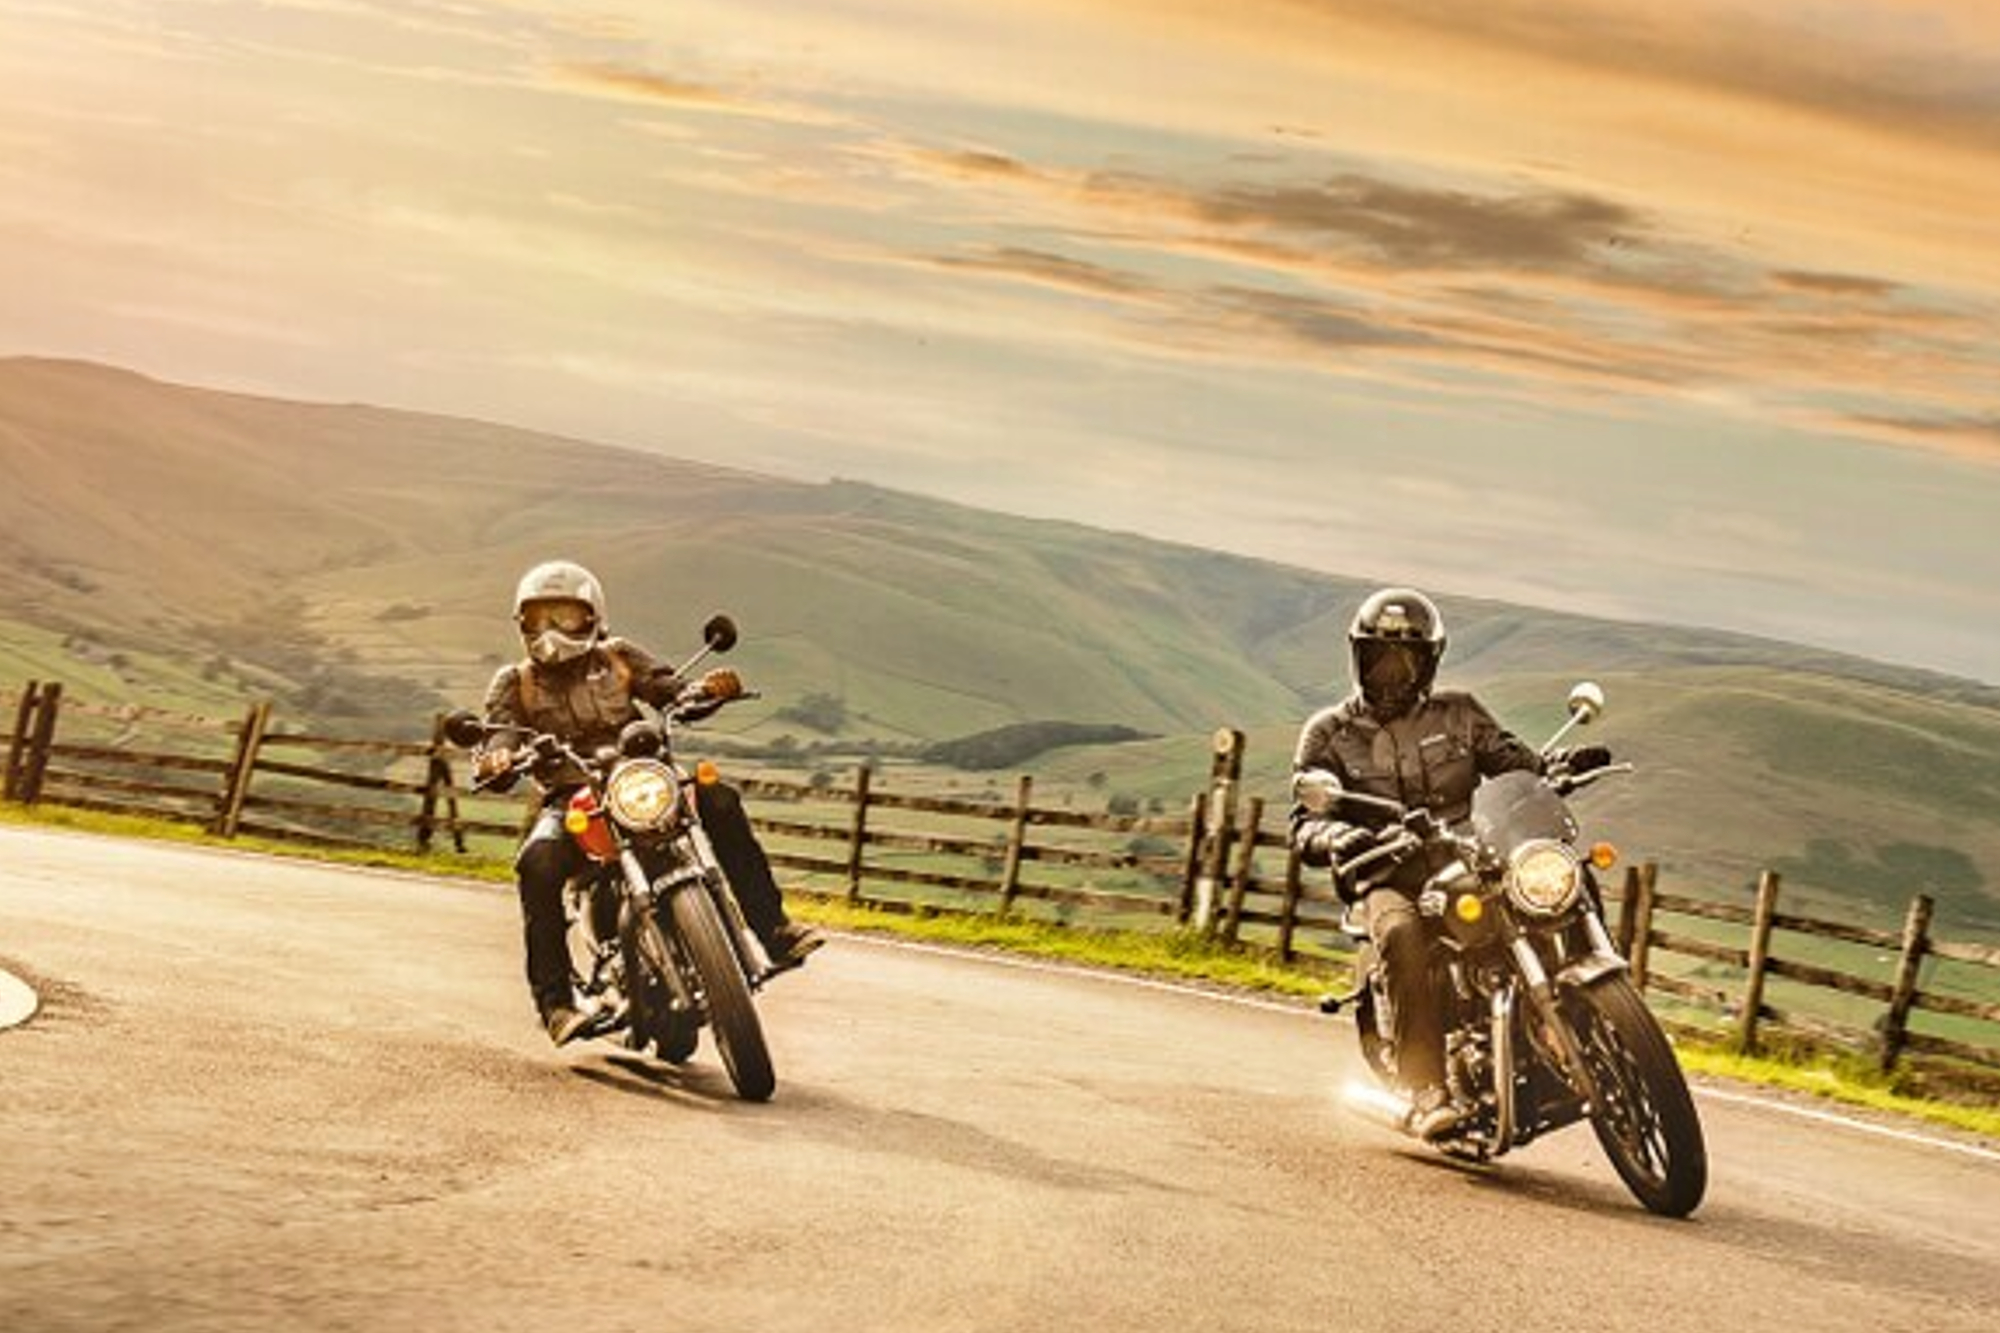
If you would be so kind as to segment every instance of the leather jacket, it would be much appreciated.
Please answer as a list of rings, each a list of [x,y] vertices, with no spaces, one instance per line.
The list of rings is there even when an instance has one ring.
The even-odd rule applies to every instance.
[[[633,698],[657,705],[672,700],[679,683],[645,650],[623,638],[608,638],[574,661],[553,666],[524,661],[504,666],[496,672],[487,690],[483,709],[488,723],[508,724],[558,736],[586,757],[602,746],[615,745],[623,725],[639,717]],[[564,786],[564,775],[552,774],[542,784],[552,789]],[[504,736],[479,750],[517,743],[520,738]]]
[[[1375,717],[1358,693],[1313,715],[1302,728],[1294,758],[1294,775],[1311,770],[1331,771],[1345,790],[1392,799],[1411,809],[1425,806],[1440,823],[1453,824],[1469,817],[1472,795],[1480,779],[1515,770],[1542,771],[1541,756],[1503,727],[1470,693],[1446,691],[1430,694],[1403,716],[1384,722]],[[1390,822],[1387,813],[1354,804],[1317,816],[1295,801],[1291,813],[1291,839],[1306,865],[1330,865],[1329,848],[1351,829],[1377,829]],[[1412,892],[1438,867],[1416,855],[1382,876],[1380,882]]]

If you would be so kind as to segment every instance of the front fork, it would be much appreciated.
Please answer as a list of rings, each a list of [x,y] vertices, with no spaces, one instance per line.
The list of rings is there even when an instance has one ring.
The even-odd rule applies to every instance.
[[[737,898],[721,871],[711,840],[699,823],[691,822],[681,835],[688,845],[683,853],[676,857],[677,864],[656,883],[649,880],[635,853],[628,847],[621,851],[621,862],[635,899],[650,906],[659,897],[698,888],[707,892],[721,917],[742,969],[753,990],[759,987],[772,971],[770,959],[745,917]]]
[[[1526,935],[1518,932],[1510,942],[1511,955],[1526,986],[1529,999],[1566,1082],[1582,1100],[1584,1115],[1593,1115],[1600,1100],[1598,1085],[1568,1019],[1560,1005],[1561,987],[1550,977],[1536,949]],[[1571,989],[1625,967],[1601,922],[1593,913],[1584,916],[1592,951],[1565,964],[1560,980]]]
[[[620,849],[620,866],[626,882],[627,911],[634,915],[629,927],[645,963],[671,992],[673,1010],[684,1013],[697,1010],[697,998],[689,989],[681,969],[671,957],[655,913],[657,898],[654,883],[634,850],[628,846]],[[661,878],[668,893],[675,892],[675,881],[687,878],[683,870]]]

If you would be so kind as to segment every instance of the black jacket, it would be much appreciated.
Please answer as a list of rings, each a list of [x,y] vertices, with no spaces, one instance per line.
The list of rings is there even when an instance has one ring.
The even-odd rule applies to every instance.
[[[1332,772],[1345,790],[1392,799],[1411,809],[1424,806],[1441,823],[1452,824],[1469,817],[1472,794],[1481,778],[1515,770],[1542,771],[1540,755],[1504,728],[1470,693],[1448,691],[1431,694],[1405,715],[1385,724],[1374,717],[1358,694],[1312,716],[1302,728],[1294,759],[1294,775],[1314,769]],[[1295,801],[1291,813],[1291,839],[1306,865],[1329,865],[1327,845],[1351,827],[1379,828],[1391,819],[1386,813],[1357,804],[1317,816]],[[1386,878],[1395,887],[1415,890],[1435,867],[1420,857],[1405,862]]]

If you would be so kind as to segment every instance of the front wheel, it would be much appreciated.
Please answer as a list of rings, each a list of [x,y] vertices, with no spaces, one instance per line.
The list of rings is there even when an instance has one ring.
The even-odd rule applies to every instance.
[[[1685,1078],[1659,1024],[1625,975],[1605,977],[1573,995],[1567,1012],[1596,1091],[1591,1118],[1595,1134],[1621,1179],[1648,1210],[1666,1216],[1687,1216],[1700,1203],[1706,1188],[1707,1164],[1703,1134]]]
[[[756,1102],[768,1100],[775,1092],[775,1075],[761,1025],[746,979],[709,896],[700,887],[684,887],[673,893],[669,901],[673,925],[690,962],[700,977],[720,1053],[740,1098]]]

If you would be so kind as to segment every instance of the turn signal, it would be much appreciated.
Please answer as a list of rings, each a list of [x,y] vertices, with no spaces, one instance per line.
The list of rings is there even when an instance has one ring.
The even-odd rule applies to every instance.
[[[566,831],[573,835],[581,835],[590,827],[591,814],[581,808],[572,808],[565,813],[563,822]]]
[[[1482,899],[1468,893],[1458,897],[1453,904],[1453,910],[1458,919],[1467,924],[1474,924],[1482,919],[1484,911]]]
[[[1609,870],[1617,864],[1619,855],[1616,847],[1608,842],[1599,841],[1591,846],[1589,854],[1590,863],[1598,870]]]
[[[706,786],[714,785],[721,780],[719,770],[712,761],[704,759],[697,763],[695,771],[696,780],[699,785]]]

